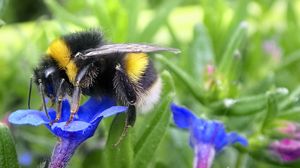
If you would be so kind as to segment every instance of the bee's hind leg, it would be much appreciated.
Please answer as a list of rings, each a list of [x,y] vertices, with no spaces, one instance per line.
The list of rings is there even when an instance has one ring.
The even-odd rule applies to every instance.
[[[127,117],[125,123],[125,129],[126,127],[130,128],[128,127],[133,127],[135,123],[136,119],[136,107],[133,105],[129,105],[127,113]]]
[[[137,100],[137,94],[135,89],[137,86],[129,80],[128,76],[122,66],[118,64],[116,67],[116,73],[115,78],[114,80],[117,91],[118,92],[124,96],[129,105],[128,108],[126,115],[127,114],[123,131],[119,139],[115,145],[116,146],[120,143],[127,134],[129,128],[134,126],[136,118],[136,109],[135,105]]]
[[[118,140],[114,145],[114,146],[118,146],[120,144],[127,134],[129,129],[130,128],[134,126],[136,119],[136,109],[134,105],[130,105],[129,104],[128,109],[126,113],[126,116],[125,125],[121,135]]]

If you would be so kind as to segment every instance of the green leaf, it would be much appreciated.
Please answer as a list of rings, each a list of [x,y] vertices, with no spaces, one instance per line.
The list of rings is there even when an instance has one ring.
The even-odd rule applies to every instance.
[[[287,120],[299,122],[300,120],[300,107],[295,107],[291,108],[291,109],[280,112],[281,113],[277,115],[277,118]]]
[[[148,24],[141,34],[139,38],[140,40],[145,41],[151,41],[157,32],[162,26],[164,24],[165,24],[167,18],[171,11],[177,6],[178,6],[181,1],[182,0],[175,0],[171,1],[164,1],[164,2],[160,7],[156,13],[153,18]]]
[[[140,13],[141,6],[140,3],[142,1],[138,0],[127,0],[126,2],[125,0],[126,9],[128,17],[128,34],[127,40],[128,42],[132,42],[136,39],[137,35],[137,25],[138,17]]]
[[[293,65],[290,64],[292,64],[299,61],[300,59],[300,50],[296,50],[292,52],[293,53],[287,54],[284,58],[283,56],[281,64],[278,65],[275,70],[279,72],[280,71],[284,69],[285,68],[287,68]]]
[[[290,95],[286,99],[279,103],[279,108],[281,109],[285,109],[293,105],[298,101],[300,94],[300,86],[298,87],[292,91]]]
[[[197,24],[194,29],[194,38],[190,46],[190,53],[185,57],[181,57],[185,60],[182,61],[185,63],[184,68],[189,72],[190,72],[192,77],[198,81],[202,75],[204,69],[205,71],[205,66],[209,64],[213,64],[214,62],[214,54],[213,52],[211,40],[205,26],[201,24]]]
[[[166,58],[160,55],[157,55],[156,58],[162,63],[173,73],[181,80],[181,82],[185,84],[190,91],[191,95],[193,95],[200,103],[204,103],[204,95],[200,94],[203,93],[204,93],[201,89],[199,85],[198,85],[194,82],[193,78],[184,71],[176,66],[173,62],[171,62]]]
[[[250,115],[261,111],[262,110],[266,107],[266,102],[267,96],[264,94],[259,95],[246,97],[245,97],[237,99],[225,99],[211,104],[210,107],[211,108],[213,113],[216,114],[238,116]]]
[[[4,21],[0,19],[0,27],[4,26],[5,24],[5,22]]]
[[[107,8],[107,2],[104,0],[91,0],[93,1],[88,1],[88,6],[91,10],[93,15],[97,18],[98,22],[101,26],[103,30],[109,30],[113,32],[114,32],[115,27],[113,25],[111,17]]]
[[[235,58],[236,53],[246,38],[247,30],[248,27],[246,22],[241,22],[235,32],[230,39],[230,40],[223,55],[222,54],[222,59],[220,63],[219,68],[220,72],[224,73],[227,76],[229,76],[236,72],[231,72],[235,69],[232,68],[235,66],[236,59]]]
[[[1,123],[0,124],[0,167],[3,168],[17,168],[19,167],[18,164],[17,156],[14,142],[11,134],[8,127],[5,125]]]
[[[210,109],[211,108],[213,113],[216,114],[224,114],[232,116],[239,116],[250,115],[255,114],[261,112],[267,107],[266,102],[268,101],[269,95],[272,95],[276,100],[271,100],[273,101],[271,102],[276,101],[277,103],[277,99],[283,98],[281,99],[286,99],[286,91],[281,88],[277,88],[276,90],[270,91],[266,93],[257,95],[244,97],[236,99],[225,99],[221,101],[216,102],[210,105]]]
[[[73,24],[83,28],[89,28],[88,25],[81,20],[77,17],[73,15],[67,11],[60,5],[56,2],[58,1],[49,0],[45,0],[45,2],[48,7],[54,16],[55,16],[63,21],[68,21]]]
[[[267,107],[265,117],[262,123],[261,130],[263,133],[264,131],[264,130],[268,125],[273,118],[277,115],[278,111],[277,101],[274,95],[272,94],[270,94],[267,99]]]
[[[164,85],[163,97],[159,106],[152,111],[153,117],[143,123],[145,129],[141,136],[138,139],[134,146],[134,150],[135,154],[133,166],[135,168],[143,168],[147,167],[152,160],[156,150],[164,137],[168,127],[170,119],[171,114],[169,108],[171,102],[174,96],[174,86],[172,78],[169,73],[165,71],[162,74]]]
[[[127,114],[125,113],[121,113],[116,116],[112,122],[107,141],[105,152],[107,156],[107,162],[106,160],[107,164],[105,167],[109,167],[113,168],[117,167],[118,168],[131,168],[133,157],[133,147],[131,141],[131,139],[133,128],[129,128],[127,134],[117,146],[116,145],[116,144],[121,136],[124,128],[125,126],[125,121]]]

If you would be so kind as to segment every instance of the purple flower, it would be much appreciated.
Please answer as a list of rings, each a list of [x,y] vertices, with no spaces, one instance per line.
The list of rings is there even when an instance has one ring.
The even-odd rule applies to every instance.
[[[263,44],[263,49],[265,53],[271,56],[274,61],[278,63],[278,61],[279,63],[282,56],[282,51],[280,47],[276,41],[274,40],[266,40]]]
[[[294,161],[300,158],[300,142],[299,140],[291,139],[281,139],[283,140],[273,142],[271,145],[271,150],[283,160],[281,161],[287,162]]]
[[[100,101],[94,98],[90,98],[84,105],[80,106],[77,114],[72,122],[68,125],[65,124],[69,118],[70,114],[70,105],[67,100],[64,100],[62,106],[62,115],[60,120],[56,123],[50,125],[50,121],[47,117],[44,112],[36,110],[18,110],[12,113],[9,117],[9,122],[13,124],[27,124],[35,126],[44,125],[55,135],[60,139],[53,151],[51,160],[50,164],[50,168],[59,167],[65,167],[79,145],[87,139],[91,137],[94,133],[99,124],[102,119],[127,110],[127,107],[121,106],[115,106],[115,101],[107,97],[103,97]],[[54,120],[56,113],[54,109],[50,109],[48,110],[51,120]]]
[[[283,162],[289,162],[294,161],[300,159],[300,126],[298,123],[287,121],[281,121],[280,123],[280,127],[277,128],[278,131],[288,136],[288,138],[283,139],[272,142],[270,146],[272,153],[279,157]]]
[[[215,121],[209,121],[196,117],[192,112],[185,108],[172,104],[171,106],[171,110],[173,113],[173,118],[175,123],[177,127],[189,130],[190,134],[190,144],[194,150],[195,155],[194,162],[194,168],[207,168],[211,167],[215,154],[220,151],[227,146],[235,143],[239,143],[244,146],[247,146],[248,144],[247,140],[243,137],[234,132],[226,133],[224,126],[221,122]]]

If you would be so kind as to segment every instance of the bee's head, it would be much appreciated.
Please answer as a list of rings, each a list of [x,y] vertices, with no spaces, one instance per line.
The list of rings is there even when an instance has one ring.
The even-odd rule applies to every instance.
[[[35,69],[34,70],[34,83],[41,89],[40,92],[43,92],[46,96],[50,98],[55,97],[56,93],[55,92],[55,82],[53,79],[53,75],[55,75],[57,70],[53,65],[51,60],[49,59],[45,59],[44,61],[43,59],[40,65],[40,66]]]

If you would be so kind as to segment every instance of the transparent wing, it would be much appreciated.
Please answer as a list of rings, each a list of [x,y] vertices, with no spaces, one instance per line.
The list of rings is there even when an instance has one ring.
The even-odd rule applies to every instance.
[[[111,54],[114,53],[146,53],[164,51],[171,52],[176,54],[180,53],[180,50],[178,49],[172,48],[168,48],[154,45],[148,44],[143,44],[129,43],[127,44],[110,44],[104,45],[98,48],[90,49],[84,52],[85,53],[80,53],[78,56],[80,55],[80,57],[84,57],[88,58],[89,57],[93,57]]]

